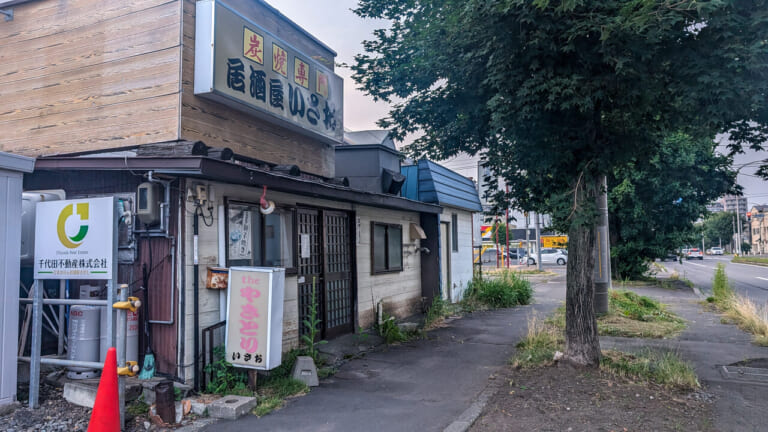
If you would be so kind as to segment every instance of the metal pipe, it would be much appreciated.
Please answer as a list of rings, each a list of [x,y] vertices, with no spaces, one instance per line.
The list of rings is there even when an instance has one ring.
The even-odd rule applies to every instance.
[[[180,258],[179,281],[180,290],[178,310],[179,319],[177,329],[177,357],[176,361],[177,369],[177,376],[185,380],[185,344],[178,341],[185,341],[186,333],[186,322],[185,318],[186,312],[186,263],[185,236],[180,237],[182,243],[179,249]],[[181,194],[179,194],[178,210],[177,217],[177,233],[184,233],[186,211],[185,202]],[[184,189],[185,183],[182,183],[180,190]]]
[[[116,350],[117,356],[117,368],[126,367],[126,347],[127,325],[127,309],[118,309],[117,312]],[[118,394],[120,414],[120,420],[121,428],[124,427],[125,417],[125,377],[118,375]],[[120,284],[118,296],[119,301],[124,302],[128,300],[128,292],[129,288],[127,284]]]
[[[108,300],[92,300],[70,299],[43,299],[41,304],[50,305],[80,305],[101,306],[105,306],[109,305]],[[20,299],[20,303],[34,303],[34,299]]]
[[[43,291],[42,283],[36,280],[32,288],[34,292],[32,329],[31,363],[30,361],[30,381],[28,402],[31,409],[35,409],[39,407],[39,392],[41,364],[42,317],[43,309],[42,311]]]
[[[198,213],[196,210],[193,217],[193,289],[193,320],[194,342],[193,346],[194,370],[194,390],[199,390],[200,373],[199,366],[199,359],[200,355],[199,346],[199,258],[198,244],[199,226],[199,218]]]
[[[65,309],[64,305],[59,305],[58,316],[58,341],[57,354],[62,355],[64,351],[65,344],[64,333]],[[66,299],[66,280],[59,280],[59,293],[60,299]]]
[[[97,362],[77,361],[73,360],[63,359],[49,358],[43,357],[39,360],[41,364],[47,364],[59,366],[67,366],[84,367],[96,369],[103,369],[103,363]],[[20,356],[16,358],[21,362],[31,363],[31,357],[26,357]]]

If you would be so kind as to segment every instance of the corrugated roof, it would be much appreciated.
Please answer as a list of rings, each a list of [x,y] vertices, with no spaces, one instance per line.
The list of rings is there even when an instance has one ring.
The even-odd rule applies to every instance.
[[[403,166],[401,171],[406,177],[406,183],[403,192],[404,196],[424,202],[459,208],[475,212],[482,212],[482,206],[474,182],[467,178],[434,162],[422,159],[418,161],[416,166]],[[414,171],[416,171],[417,179],[416,185],[413,179]]]

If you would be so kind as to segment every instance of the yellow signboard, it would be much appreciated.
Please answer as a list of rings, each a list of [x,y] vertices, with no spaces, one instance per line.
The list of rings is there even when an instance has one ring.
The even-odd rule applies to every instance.
[[[547,248],[563,248],[567,247],[568,241],[567,236],[541,236],[542,247]]]
[[[259,34],[252,31],[246,27],[244,27],[243,55],[250,60],[263,65],[264,43],[263,37]]]
[[[278,45],[273,43],[273,61],[272,68],[274,72],[276,72],[285,77],[287,77],[287,68],[288,58],[287,51]]]

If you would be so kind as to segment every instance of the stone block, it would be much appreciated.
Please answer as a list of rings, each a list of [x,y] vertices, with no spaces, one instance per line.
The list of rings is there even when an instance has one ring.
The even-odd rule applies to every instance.
[[[77,382],[68,382],[64,384],[63,393],[64,399],[74,404],[92,409],[95,402],[97,387]]]
[[[229,396],[225,396],[208,405],[208,413],[210,417],[234,420],[250,412],[257,404],[257,400],[255,397],[235,396],[231,395]]]
[[[292,378],[303,382],[309,387],[319,386],[319,382],[316,367],[312,358],[308,356],[298,356],[292,371]]]

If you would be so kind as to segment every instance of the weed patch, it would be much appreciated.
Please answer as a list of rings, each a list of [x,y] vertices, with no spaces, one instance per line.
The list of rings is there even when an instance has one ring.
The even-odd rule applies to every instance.
[[[644,350],[637,354],[631,354],[610,350],[605,350],[601,360],[601,369],[622,376],[650,381],[664,386],[687,390],[694,390],[700,388],[700,383],[691,365],[681,359],[678,354],[670,351],[662,351]]]
[[[741,329],[754,335],[754,344],[762,346],[768,346],[768,308],[756,304],[749,299],[735,293],[728,281],[724,266],[718,264],[713,281],[713,303],[718,310],[725,315],[721,320],[722,323],[735,324]]]
[[[465,296],[469,303],[476,302],[491,308],[507,308],[519,305],[524,305],[529,304],[532,297],[533,291],[529,281],[510,270],[505,270],[500,273],[499,277],[482,279],[477,278],[469,283]]]
[[[609,313],[597,318],[598,331],[601,336],[612,336],[650,338],[664,338],[674,336],[686,328],[684,321],[669,311],[660,303],[650,298],[638,295],[632,292],[612,290],[609,294]],[[560,329],[565,330],[565,306],[561,306],[555,312],[548,322]]]
[[[526,337],[516,345],[517,349],[516,353],[511,360],[513,367],[518,368],[527,368],[551,364],[556,351],[563,350],[564,342],[564,337],[563,332],[548,320],[541,322],[535,315],[528,318],[528,329]]]

